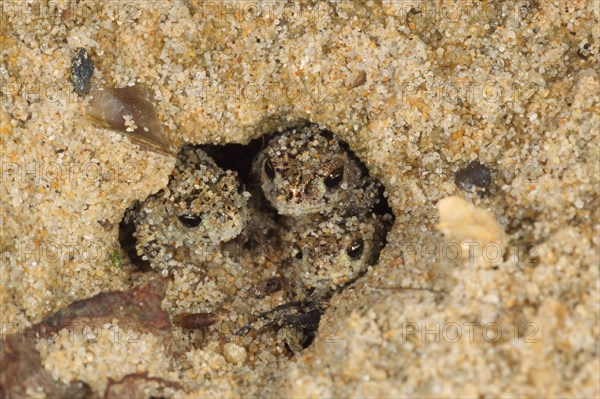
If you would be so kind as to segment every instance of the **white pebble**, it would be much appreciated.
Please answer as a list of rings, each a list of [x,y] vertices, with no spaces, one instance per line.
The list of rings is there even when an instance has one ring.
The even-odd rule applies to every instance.
[[[231,342],[224,345],[223,350],[225,359],[230,363],[238,363],[236,364],[243,363],[246,359],[247,353],[245,348],[234,343]]]

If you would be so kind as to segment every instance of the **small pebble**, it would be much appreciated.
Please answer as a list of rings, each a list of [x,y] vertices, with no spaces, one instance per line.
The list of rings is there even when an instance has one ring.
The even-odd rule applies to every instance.
[[[474,186],[485,189],[487,189],[491,182],[491,172],[489,168],[477,161],[473,161],[463,168],[456,172],[455,177],[455,184],[463,190],[468,191]]]
[[[83,96],[90,88],[90,83],[94,70],[94,63],[84,48],[80,48],[76,56],[72,59],[71,74],[75,92]]]
[[[230,363],[240,364],[246,361],[247,353],[245,348],[234,343],[231,342],[224,345],[223,349],[223,353],[226,360]]]
[[[263,298],[268,295],[270,295],[282,289],[284,284],[284,279],[280,277],[273,277],[266,280],[260,282],[251,287],[251,291],[252,295],[256,298]]]
[[[366,78],[367,76],[366,71],[359,71],[358,75],[357,76],[351,86],[351,88],[355,88],[360,86],[364,84],[366,82]]]

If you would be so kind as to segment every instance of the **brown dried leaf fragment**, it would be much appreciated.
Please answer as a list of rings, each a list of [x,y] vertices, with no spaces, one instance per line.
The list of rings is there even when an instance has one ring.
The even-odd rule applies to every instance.
[[[199,329],[207,327],[213,324],[217,321],[217,315],[213,313],[209,312],[210,313],[199,312],[201,313],[183,313],[175,316],[174,320],[174,324],[182,328],[187,329]]]
[[[175,156],[176,154],[169,140],[165,137],[162,126],[159,121],[149,92],[145,87],[138,85],[121,88],[108,88],[98,91],[90,102],[86,109],[86,118],[97,126],[125,134],[130,140],[146,149],[163,154]]]
[[[171,327],[167,313],[162,310],[161,302],[164,297],[169,279],[157,278],[143,285],[136,287],[129,291],[104,292],[87,299],[77,301],[43,320],[42,322],[24,331],[17,331],[6,335],[6,340],[0,343],[0,398],[22,397],[24,392],[43,392],[48,397],[89,397],[91,387],[79,381],[66,385],[54,380],[42,365],[40,354],[36,348],[36,343],[43,339],[51,340],[60,338],[58,334],[63,328],[70,327],[74,329],[88,324],[94,321],[97,325],[117,319],[124,323],[132,323],[141,332],[148,332],[160,337],[166,342],[171,340]]]

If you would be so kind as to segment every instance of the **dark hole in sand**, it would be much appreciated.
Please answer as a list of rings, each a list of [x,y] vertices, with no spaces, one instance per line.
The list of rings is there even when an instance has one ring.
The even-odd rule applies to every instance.
[[[132,221],[126,217],[119,223],[119,232],[118,239],[121,247],[132,264],[139,272],[147,272],[152,270],[149,262],[136,253],[136,242],[134,234],[135,232],[135,226]],[[137,202],[126,211],[126,216],[129,212],[129,210],[137,208],[140,202]]]

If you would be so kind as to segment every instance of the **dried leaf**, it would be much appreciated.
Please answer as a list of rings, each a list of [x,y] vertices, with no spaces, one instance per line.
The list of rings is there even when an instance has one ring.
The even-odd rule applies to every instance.
[[[133,142],[149,150],[163,154],[175,156],[176,154],[169,140],[165,137],[162,126],[159,121],[153,104],[150,99],[150,95],[147,89],[139,85],[122,88],[111,88],[100,90],[95,94],[86,109],[86,117],[93,123],[98,126],[125,134]]]

